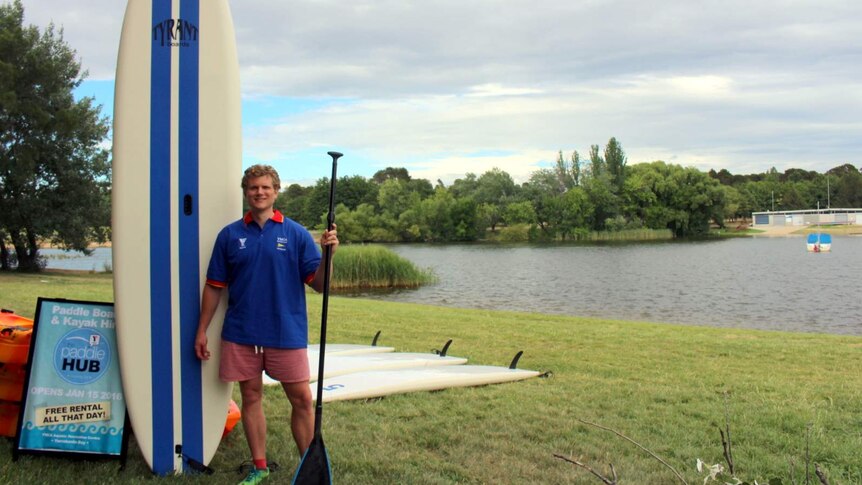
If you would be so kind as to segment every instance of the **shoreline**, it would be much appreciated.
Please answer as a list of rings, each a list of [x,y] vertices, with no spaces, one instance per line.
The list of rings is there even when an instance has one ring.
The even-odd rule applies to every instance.
[[[818,226],[777,226],[753,227],[747,224],[747,230],[758,231],[740,235],[742,236],[759,237],[803,237],[810,233],[818,230]],[[833,235],[848,236],[862,236],[862,225],[855,224],[838,226],[825,226],[819,227],[820,232]],[[107,248],[112,248],[112,241],[107,241],[102,243],[92,243],[88,245],[88,249]],[[39,245],[39,249],[53,249],[58,250],[77,251],[70,249],[66,249],[52,244],[48,242],[44,242]],[[733,229],[730,224],[722,231],[727,231],[727,237],[740,237],[733,232],[740,232],[739,228]],[[318,236],[315,231],[310,231],[316,240]]]
[[[762,231],[751,235],[755,236],[778,237],[803,237],[810,233],[819,232],[827,234],[843,236],[862,236],[862,225],[855,225],[827,226],[769,226],[751,229]]]

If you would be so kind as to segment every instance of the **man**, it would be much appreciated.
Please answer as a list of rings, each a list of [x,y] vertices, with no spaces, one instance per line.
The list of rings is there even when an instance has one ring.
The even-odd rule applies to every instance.
[[[281,383],[292,407],[291,429],[301,457],[314,436],[314,414],[312,397],[309,387],[309,371],[307,354],[308,330],[304,284],[319,292],[324,288],[324,270],[316,244],[306,229],[273,208],[281,185],[278,173],[269,165],[254,165],[246,170],[242,180],[243,193],[250,209],[243,218],[225,227],[217,236],[207,273],[195,346],[198,359],[210,359],[206,333],[224,288],[228,288],[228,305],[222,332],[220,378],[224,381],[239,381],[242,400],[242,422],[255,467],[241,484],[257,484],[269,475],[266,459],[266,420],[262,405],[263,386],[262,375],[263,370]],[[334,253],[338,245],[337,232],[334,228],[323,233],[319,243]]]

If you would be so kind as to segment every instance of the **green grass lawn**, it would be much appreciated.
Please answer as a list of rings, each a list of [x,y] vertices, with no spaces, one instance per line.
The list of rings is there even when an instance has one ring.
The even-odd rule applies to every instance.
[[[407,394],[366,401],[339,402],[325,405],[323,431],[337,484],[562,483],[602,483],[587,472],[552,456],[557,453],[584,462],[606,475],[611,462],[619,475],[619,484],[659,484],[680,483],[668,469],[630,443],[606,431],[579,423],[578,418],[613,428],[655,452],[680,472],[690,485],[704,483],[694,466],[698,457],[711,464],[723,462],[719,426],[724,427],[726,408],[731,426],[734,462],[740,479],[780,477],[789,485],[792,470],[796,483],[805,483],[805,446],[810,447],[812,483],[819,483],[812,470],[816,461],[834,484],[862,484],[862,338],[856,337],[696,327],[481,310],[471,310],[333,297],[329,307],[329,342],[367,343],[378,329],[383,331],[379,342],[402,351],[429,351],[454,338],[449,355],[468,357],[473,364],[507,365],[517,350],[525,350],[519,367],[553,372],[552,377],[492,386]],[[11,440],[0,440],[0,483],[66,483],[70,476],[78,483],[150,483],[151,476],[132,440],[127,469],[117,474],[115,463],[81,463],[64,459],[26,456],[11,463]],[[100,275],[0,275],[0,306],[31,316],[38,296],[111,301],[111,278]],[[281,465],[269,483],[288,483],[298,461],[289,430],[289,404],[279,389],[267,390],[266,409],[269,421],[269,458]],[[165,482],[223,484],[239,482],[238,465],[249,457],[240,424],[223,442],[211,465],[219,472],[210,477],[169,477]],[[311,336],[319,332],[320,296],[309,297]]]

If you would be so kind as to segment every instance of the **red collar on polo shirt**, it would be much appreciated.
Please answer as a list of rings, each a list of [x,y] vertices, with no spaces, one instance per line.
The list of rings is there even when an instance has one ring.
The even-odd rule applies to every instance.
[[[274,210],[274,215],[269,219],[277,223],[284,223],[284,217],[282,213],[278,210]],[[253,217],[251,211],[248,211],[243,218],[243,222],[247,225],[253,221]]]

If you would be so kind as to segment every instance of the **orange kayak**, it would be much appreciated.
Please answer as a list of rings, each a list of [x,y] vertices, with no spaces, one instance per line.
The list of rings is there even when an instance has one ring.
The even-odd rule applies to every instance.
[[[22,397],[22,392],[24,387],[25,371],[23,364],[10,364],[0,363],[0,400],[7,401],[20,401]]]
[[[6,310],[0,313],[0,363],[19,364],[23,364],[27,362],[33,327],[33,320],[20,316]]]
[[[14,437],[17,431],[18,417],[20,407],[18,403],[10,402],[0,401],[0,436]]]
[[[229,434],[234,428],[239,421],[241,417],[240,409],[237,404],[234,400],[230,400],[226,422],[222,437],[223,438]]]

